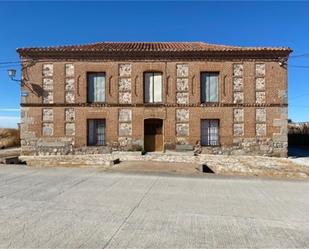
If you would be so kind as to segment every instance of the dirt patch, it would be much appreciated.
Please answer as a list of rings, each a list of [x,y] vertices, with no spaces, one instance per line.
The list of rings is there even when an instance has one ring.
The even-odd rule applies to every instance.
[[[181,163],[163,162],[159,162],[147,161],[149,162],[141,161],[126,161],[113,166],[112,168],[108,169],[108,171],[123,172],[129,172],[154,173],[170,173],[182,175],[199,175],[204,174],[198,170],[198,164],[190,163]]]
[[[294,163],[288,159],[264,157],[258,156],[233,156],[211,155],[207,155],[203,164],[207,165],[215,174],[222,175],[251,176],[267,177],[287,179],[309,179],[309,167],[304,166]],[[143,161],[125,161],[108,169],[108,171],[123,172],[159,173],[169,173],[181,175],[205,175],[200,170],[202,164],[192,163],[177,163],[165,162]]]
[[[309,167],[297,164],[286,158],[277,158],[257,156],[228,156],[208,155],[205,160],[208,166],[214,171],[218,174],[231,175],[242,175],[261,176],[281,178],[309,178]]]

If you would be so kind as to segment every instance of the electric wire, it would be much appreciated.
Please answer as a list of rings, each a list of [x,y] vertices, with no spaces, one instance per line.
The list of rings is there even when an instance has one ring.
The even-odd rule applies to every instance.
[[[291,64],[293,65],[289,64],[288,65],[289,67],[300,68],[309,68],[309,65],[295,65]]]
[[[304,54],[294,55],[289,56],[289,58],[292,58],[290,59],[294,58],[305,57],[309,56],[309,54],[307,53]]]

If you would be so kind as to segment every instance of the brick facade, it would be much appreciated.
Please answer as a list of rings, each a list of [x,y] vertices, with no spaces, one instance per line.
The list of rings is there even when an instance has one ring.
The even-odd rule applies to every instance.
[[[99,58],[85,55],[68,56],[60,52],[49,54],[43,50],[34,54],[32,50],[22,49],[19,52],[23,61],[23,91],[29,92],[29,96],[22,99],[21,110],[22,155],[57,155],[99,153],[106,153],[112,150],[141,150],[144,146],[144,119],[163,119],[163,150],[192,149],[201,138],[201,119],[218,119],[220,123],[219,128],[219,145],[202,147],[202,153],[244,154],[278,156],[287,156],[287,69],[279,63],[282,58],[286,58],[291,50],[287,49],[266,51],[255,49],[245,55],[226,52],[222,55],[216,55],[211,58],[199,58],[195,55],[184,58],[174,58],[170,52],[159,57],[147,56],[136,58],[130,55],[108,56]],[[145,104],[143,74],[150,71],[161,72],[163,79],[163,102],[159,104]],[[87,72],[105,72],[105,103],[87,103]],[[219,102],[201,104],[201,72],[219,72]],[[87,119],[105,119],[106,125],[105,136],[106,146],[87,146]]]

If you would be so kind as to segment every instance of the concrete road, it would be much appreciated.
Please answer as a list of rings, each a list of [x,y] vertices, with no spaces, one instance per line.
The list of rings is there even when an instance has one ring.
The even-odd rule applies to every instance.
[[[210,176],[206,177],[183,177],[175,176],[109,173],[93,169],[55,168],[35,169],[19,166],[0,166],[0,248],[145,248],[303,248],[309,248],[309,181],[297,181],[265,180],[250,178],[234,178]]]

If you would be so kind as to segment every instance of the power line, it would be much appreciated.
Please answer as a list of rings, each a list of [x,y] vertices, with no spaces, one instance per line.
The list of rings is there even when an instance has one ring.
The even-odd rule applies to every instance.
[[[4,62],[0,62],[0,65],[11,64],[17,64],[18,63],[19,64],[23,62],[29,61],[31,60],[24,60],[20,61],[16,61]]]
[[[289,99],[294,99],[304,96],[308,96],[309,94],[309,93],[305,93],[300,95],[295,96],[291,96],[291,98],[289,95]]]
[[[291,58],[305,57],[309,56],[309,53],[305,53],[305,54],[294,55],[288,56]]]
[[[287,107],[292,108],[309,108],[309,106],[303,105],[290,105]]]
[[[309,65],[298,65],[288,64],[289,67],[302,68],[309,68]]]
[[[0,69],[3,68],[7,68],[20,66],[20,64],[12,64],[10,65],[0,65]]]

